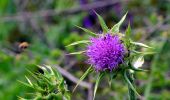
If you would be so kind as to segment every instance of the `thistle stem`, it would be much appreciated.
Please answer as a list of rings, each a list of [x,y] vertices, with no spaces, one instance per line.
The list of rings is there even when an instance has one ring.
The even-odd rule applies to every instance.
[[[134,91],[133,91],[129,85],[128,85],[129,99],[130,100],[136,100],[136,96]],[[134,85],[134,78],[133,74],[129,72],[129,69],[126,73],[128,78],[133,85]]]

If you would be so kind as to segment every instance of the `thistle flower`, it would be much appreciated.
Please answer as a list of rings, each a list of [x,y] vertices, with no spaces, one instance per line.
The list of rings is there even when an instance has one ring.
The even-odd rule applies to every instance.
[[[120,64],[124,61],[123,60],[125,53],[125,48],[123,44],[121,43],[120,38],[116,35],[113,36],[109,33],[108,33],[104,36],[102,36],[98,38],[92,38],[91,40],[91,44],[87,46],[86,54],[89,58],[88,62],[93,65],[94,65],[95,70],[98,71],[104,71],[108,69],[108,70],[112,71],[112,70],[117,68],[119,64]]]
[[[97,75],[96,83],[94,89],[93,100],[94,100],[95,96],[99,83],[104,76],[104,75],[108,74],[110,79],[109,83],[111,86],[112,79],[113,79],[118,75],[116,74],[121,74],[123,78],[128,85],[129,95],[129,99],[131,100],[135,100],[136,98],[136,93],[140,98],[140,96],[137,92],[134,86],[134,80],[133,73],[139,71],[145,71],[147,70],[139,69],[139,67],[141,67],[144,62],[144,55],[151,54],[155,52],[142,52],[135,50],[137,46],[146,48],[151,49],[151,47],[146,45],[146,44],[141,43],[132,41],[130,37],[131,32],[130,23],[124,34],[120,33],[119,34],[119,29],[124,20],[125,20],[127,13],[123,16],[121,20],[110,29],[107,27],[102,17],[96,13],[103,31],[103,34],[96,34],[93,32],[87,29],[77,26],[81,29],[87,33],[88,33],[94,37],[89,40],[84,40],[75,42],[67,46],[71,46],[79,44],[87,44],[87,47],[85,51],[81,51],[70,53],[71,54],[80,54],[85,53],[88,58],[88,63],[91,65],[87,70],[82,76],[79,81],[75,87],[73,91],[74,91],[80,82],[90,73],[97,71]],[[110,72],[106,71],[110,69]]]

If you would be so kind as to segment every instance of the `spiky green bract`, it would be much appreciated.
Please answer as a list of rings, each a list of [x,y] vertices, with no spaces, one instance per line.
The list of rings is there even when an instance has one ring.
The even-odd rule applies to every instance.
[[[127,13],[126,13],[117,24],[116,24],[111,28],[111,32],[116,33],[120,32],[119,31],[119,29],[126,17]]]
[[[87,47],[94,45],[95,49],[90,49],[91,50],[90,55],[91,55],[95,58],[95,63],[90,63],[91,65],[84,74],[83,74],[75,88],[76,88],[81,81],[88,75],[93,72],[96,72],[97,75],[95,87],[94,86],[93,100],[94,100],[97,92],[97,89],[102,78],[106,77],[104,76],[109,76],[109,85],[113,84],[112,83],[112,80],[119,74],[121,75],[124,80],[127,84],[129,92],[129,99],[131,100],[135,100],[139,97],[140,97],[137,91],[136,90],[134,82],[135,81],[134,76],[133,78],[135,72],[142,71],[147,71],[139,68],[144,64],[144,56],[150,54],[151,54],[155,53],[151,50],[155,50],[153,48],[149,46],[142,43],[133,41],[130,37],[133,31],[131,30],[130,23],[129,24],[125,32],[120,34],[119,30],[121,29],[119,29],[124,20],[125,20],[127,13],[121,18],[121,20],[110,29],[107,27],[103,19],[100,15],[96,13],[103,31],[102,34],[98,34],[93,37],[93,41],[95,37],[95,39],[100,39],[100,37],[103,37],[101,43],[99,43],[95,41],[95,43],[90,41],[90,39],[88,40],[84,40],[72,43],[68,46],[72,46],[80,44],[87,44]],[[110,44],[114,44],[116,42],[110,43],[111,40],[106,42],[104,41],[108,39],[107,38],[115,37],[116,35],[120,42],[116,44],[121,44],[123,47],[123,53],[120,53],[120,51],[118,47],[110,45]],[[121,58],[121,62],[116,64],[116,68],[112,68],[114,65],[114,63],[112,67],[112,63],[117,61],[116,58],[122,56],[120,55],[124,55]],[[79,52],[71,53],[74,54],[81,54],[85,52],[86,56],[88,51],[89,53],[89,49],[86,48],[88,50],[83,50]],[[81,28],[81,29],[90,34],[92,35],[96,34],[85,28]],[[104,67],[105,69],[96,71],[96,67],[100,67],[97,65],[100,65],[101,69]],[[142,50],[143,47],[147,51],[136,51],[140,49]],[[116,52],[115,55],[111,53]],[[108,70],[110,67],[112,70]],[[107,36],[108,34],[109,32],[109,36]],[[110,66],[109,68],[106,66]],[[121,45],[116,45],[119,46]]]
[[[81,26],[75,26],[77,27],[84,31],[85,32],[93,36],[94,36],[98,35],[93,32],[85,28],[79,27]]]
[[[97,78],[96,83],[94,89],[93,100],[95,99],[95,97],[99,83],[103,77],[105,73],[103,72],[99,73],[99,74]]]
[[[101,16],[94,11],[96,14],[100,23],[101,27],[103,31],[103,33],[107,33],[109,30],[105,22]]]
[[[33,100],[68,100],[72,99],[70,97],[70,93],[65,82],[63,77],[62,76],[59,72],[52,69],[52,67],[46,65],[44,66],[37,66],[44,71],[42,72],[44,73],[38,73],[40,72],[35,73],[28,70],[29,74],[31,75],[34,80],[35,81],[31,81],[26,75],[26,78],[28,82],[29,83],[27,83],[20,81],[19,82],[28,87],[32,88],[34,91],[33,93],[29,93],[32,98],[30,99]],[[27,100],[25,98],[19,97],[19,99],[23,100]]]
[[[73,90],[73,93],[77,87],[83,79],[85,79],[87,75],[93,71],[92,66],[90,66],[82,76],[78,82]]]

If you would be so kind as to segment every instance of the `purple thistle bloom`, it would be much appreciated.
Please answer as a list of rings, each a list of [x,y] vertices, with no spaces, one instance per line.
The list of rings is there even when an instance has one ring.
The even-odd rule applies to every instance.
[[[95,70],[98,71],[103,71],[107,70],[107,69],[111,71],[116,68],[119,67],[117,66],[123,62],[123,60],[125,53],[125,49],[124,45],[121,42],[118,36],[116,35],[112,36],[112,35],[108,33],[104,37],[94,38],[91,39],[91,45],[88,46],[87,49],[86,55],[89,57],[88,63],[94,65]]]

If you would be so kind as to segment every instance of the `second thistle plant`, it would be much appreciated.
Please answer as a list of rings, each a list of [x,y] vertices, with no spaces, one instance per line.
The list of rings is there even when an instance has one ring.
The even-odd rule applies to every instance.
[[[78,85],[89,73],[96,72],[98,75],[94,89],[94,95],[93,100],[95,97],[96,92],[100,81],[106,74],[109,74],[110,78],[110,79],[109,83],[113,82],[110,80],[114,79],[117,74],[122,74],[123,78],[128,85],[129,93],[129,98],[130,100],[134,100],[136,99],[136,95],[140,96],[136,90],[134,86],[134,72],[139,71],[147,71],[139,68],[140,67],[141,67],[144,62],[144,56],[148,54],[152,54],[154,52],[143,52],[135,50],[138,46],[150,49],[152,49],[153,48],[142,43],[132,41],[130,37],[131,31],[130,25],[129,23],[128,27],[124,33],[119,33],[119,29],[124,20],[125,20],[127,13],[123,16],[121,20],[110,29],[107,26],[104,21],[102,17],[96,13],[98,17],[100,24],[102,28],[103,32],[102,34],[97,34],[87,29],[77,26],[81,29],[88,33],[92,36],[89,40],[84,40],[75,42],[67,46],[72,46],[80,44],[87,44],[87,46],[86,50],[77,52],[69,53],[72,54],[80,54],[84,53],[88,58],[87,62],[91,65],[90,66],[80,79],[79,83],[75,86],[75,89]]]
[[[26,86],[31,88],[34,89],[35,92],[31,93],[29,93],[32,97],[32,99],[30,100],[70,100],[70,93],[65,82],[63,77],[62,76],[59,72],[52,69],[52,67],[48,66],[39,66],[39,67],[42,71],[44,73],[33,73],[30,71],[28,71],[30,74],[35,80],[35,82],[31,81],[30,79],[26,77],[26,78],[28,82],[28,83],[23,82],[19,81],[21,83]],[[21,100],[27,100],[27,99],[20,97],[18,98]]]

